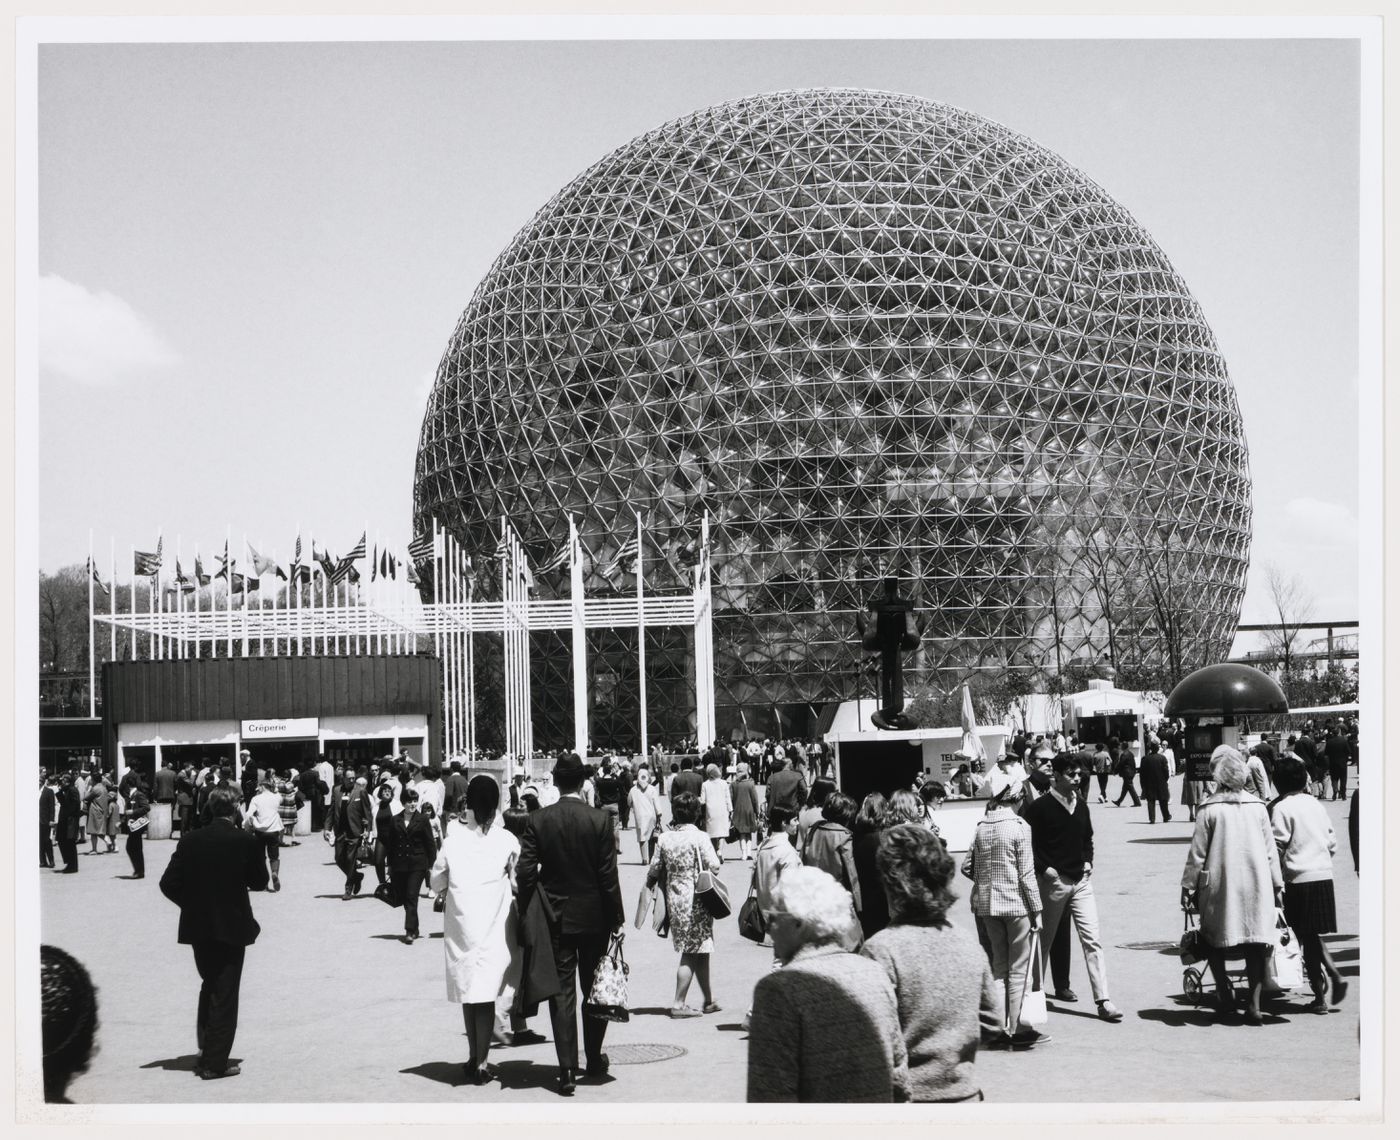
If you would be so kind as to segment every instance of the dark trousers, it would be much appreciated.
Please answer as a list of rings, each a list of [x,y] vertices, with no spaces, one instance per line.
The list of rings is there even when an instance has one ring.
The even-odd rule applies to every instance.
[[[1095,775],[1098,782],[1100,796],[1106,799],[1110,775],[1107,773],[1100,773]]]
[[[552,945],[562,991],[549,999],[550,1017],[559,1068],[578,1069],[578,993],[581,988],[586,998],[599,962],[607,951],[609,936],[605,930],[567,935],[552,928]],[[584,1016],[583,1023],[585,1065],[595,1064],[600,1057],[608,1023],[603,1020]]]
[[[188,834],[192,827],[192,823],[194,811],[192,804],[177,805],[174,810],[179,832],[183,835]]]
[[[416,935],[420,932],[418,912],[421,891],[427,872],[422,869],[395,869],[390,867],[391,875],[395,891],[401,894],[403,904],[406,934]]]
[[[41,867],[53,868],[55,864],[54,857],[54,849],[49,826],[41,823],[39,843],[40,863]]]
[[[76,836],[64,836],[61,832],[57,839],[57,845],[65,865],[63,870],[75,872],[78,870],[78,840]]]
[[[1134,777],[1128,776],[1123,778],[1123,788],[1114,804],[1120,807],[1125,797],[1131,796],[1134,806],[1140,806],[1141,801],[1134,786]]]
[[[360,840],[356,837],[347,835],[337,837],[335,843],[335,862],[346,876],[345,891],[352,890],[358,871],[358,862],[357,853]]]
[[[1057,991],[1070,990],[1071,948],[1071,928],[1073,924],[1068,921],[1060,921],[1050,947],[1050,970],[1053,989]]]
[[[134,874],[144,876],[145,871],[144,850],[144,829],[128,833],[125,848]]]
[[[1333,784],[1333,799],[1342,801],[1346,798],[1348,775],[1348,767],[1344,765],[1332,767],[1330,771]]]
[[[219,1073],[227,1067],[237,1027],[240,983],[246,947],[210,941],[192,943],[196,966],[201,978],[197,1017],[197,1033],[202,1067]]]
[[[1156,823],[1156,808],[1160,805],[1163,821],[1170,821],[1171,817],[1168,804],[1168,797],[1165,793],[1159,796],[1145,795],[1148,815],[1150,823]]]
[[[320,831],[324,829],[325,809],[324,803],[319,796],[313,795],[311,799],[312,816],[311,823],[312,831]]]

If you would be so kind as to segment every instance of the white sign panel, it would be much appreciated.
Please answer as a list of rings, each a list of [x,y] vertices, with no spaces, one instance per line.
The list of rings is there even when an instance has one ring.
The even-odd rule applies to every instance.
[[[246,720],[241,721],[241,735],[244,740],[263,740],[317,737],[319,729],[319,718],[293,718]]]

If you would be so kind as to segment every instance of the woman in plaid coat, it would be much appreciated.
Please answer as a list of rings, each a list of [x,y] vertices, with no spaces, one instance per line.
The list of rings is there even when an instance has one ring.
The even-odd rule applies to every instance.
[[[1014,810],[1021,797],[1021,786],[1013,783],[1002,789],[991,800],[961,867],[962,873],[973,881],[970,905],[983,946],[988,949],[995,985],[1004,1002],[1004,1037],[1000,1044],[1028,1047],[1048,1040],[1048,1036],[1020,1023],[1020,1011],[1032,953],[1033,933],[1041,928],[1041,900],[1035,874],[1030,827]]]

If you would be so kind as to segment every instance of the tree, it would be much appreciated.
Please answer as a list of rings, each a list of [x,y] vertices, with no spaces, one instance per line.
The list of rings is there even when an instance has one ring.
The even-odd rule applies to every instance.
[[[1265,566],[1265,582],[1270,608],[1277,619],[1276,624],[1264,634],[1266,645],[1273,654],[1278,664],[1279,672],[1285,683],[1294,676],[1296,669],[1295,656],[1298,650],[1298,640],[1303,626],[1312,616],[1314,598],[1296,575],[1287,575],[1274,562]]]
[[[89,634],[87,573],[85,565],[74,565],[63,568],[51,575],[39,572],[39,664],[41,673],[86,672],[88,665],[88,638]]]

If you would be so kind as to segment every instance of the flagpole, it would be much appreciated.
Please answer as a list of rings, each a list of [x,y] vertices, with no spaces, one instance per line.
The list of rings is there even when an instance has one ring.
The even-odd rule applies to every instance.
[[[151,657],[155,660],[161,660],[163,653],[163,643],[157,631],[159,627],[157,619],[160,611],[159,591],[160,587],[160,567],[158,562],[155,574],[149,577],[148,586],[148,611],[152,619],[151,634]],[[157,553],[161,551],[161,536],[158,530]]]
[[[110,626],[109,661],[115,662],[117,658],[116,645],[116,625],[115,620],[116,610],[115,547],[115,536],[109,536],[109,552],[110,564],[109,583],[110,587],[109,596],[109,615],[112,620]]]
[[[466,746],[468,758],[474,757],[477,745],[475,707],[474,623],[475,619],[474,600],[474,574],[467,573],[465,577],[465,596],[467,605],[466,640],[467,663],[466,678]]]
[[[289,578],[289,588],[295,591],[295,613],[292,624],[293,637],[289,655],[302,656],[301,635],[301,597],[299,585],[300,565],[300,529],[298,520],[296,524],[296,538],[294,548],[294,563]]]
[[[132,576],[129,591],[129,612],[134,619],[135,611],[135,548],[133,543],[131,547],[131,556]],[[134,620],[130,633],[130,660],[135,661],[137,656],[136,645],[136,630]]]
[[[182,534],[177,536],[176,608],[177,621],[176,626],[177,634],[173,651],[175,659],[180,660],[184,659],[183,584],[181,580],[183,571],[180,561],[182,554]]]
[[[87,577],[89,620],[89,718],[95,718],[95,643],[94,585],[95,565],[93,558],[93,535],[91,527],[89,531],[88,573]],[[40,836],[46,841],[46,836]]]
[[[641,758],[644,763],[648,754],[645,631],[644,596],[644,573],[642,543],[643,526],[641,512],[636,512],[637,529],[636,534],[637,548],[635,566],[638,627],[638,658]]]
[[[444,662],[443,631],[442,626],[442,597],[439,570],[441,545],[437,518],[432,517],[432,548],[431,571],[433,584],[431,609],[426,610],[432,615],[434,650],[441,667]],[[444,674],[444,750],[446,754],[442,759],[447,759],[451,755],[447,745],[446,730],[446,706],[445,701],[446,691]]]
[[[570,566],[570,592],[573,651],[573,687],[575,728],[574,735],[575,751],[580,758],[587,756],[588,732],[586,641],[583,606],[583,574],[581,545],[575,520],[571,514],[569,518]]]
[[[456,550],[452,535],[444,529],[441,536],[444,597],[440,600],[444,608],[443,617],[445,624],[443,654],[446,745],[450,757],[460,750],[460,732],[457,679],[458,657],[458,645],[456,633],[456,604],[458,597],[456,589]]]
[[[232,581],[231,558],[229,548],[231,540],[231,525],[226,524],[226,540],[223,569],[226,585],[227,646],[226,646],[228,658],[233,658]]]

